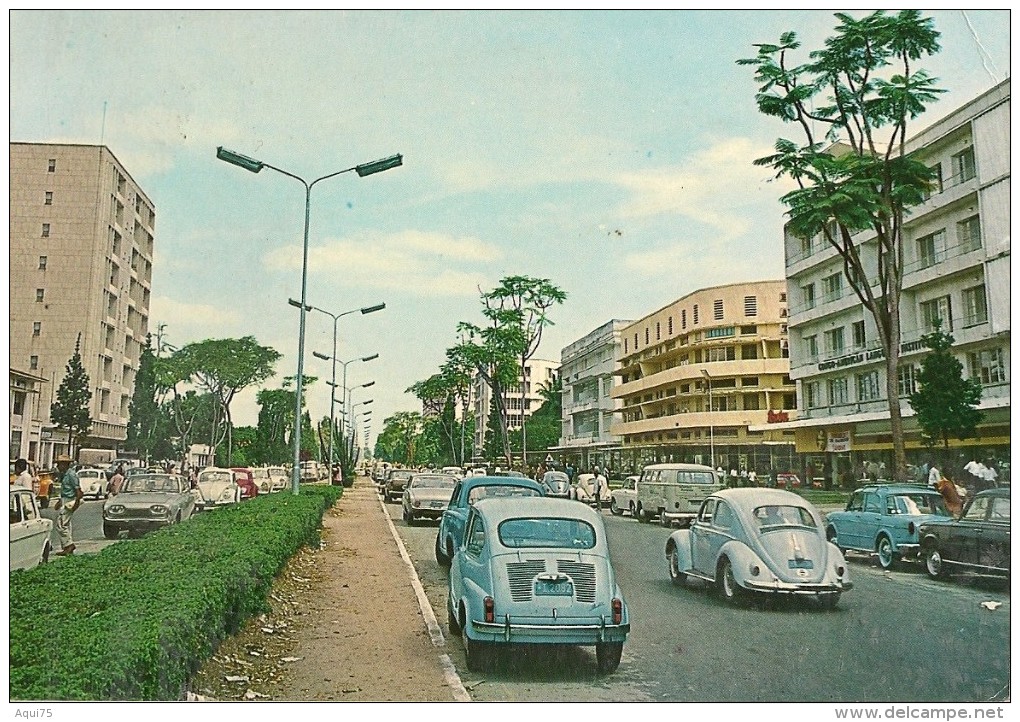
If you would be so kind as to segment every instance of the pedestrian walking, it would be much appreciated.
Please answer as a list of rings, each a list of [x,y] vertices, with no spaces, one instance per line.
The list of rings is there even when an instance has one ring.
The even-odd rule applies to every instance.
[[[757,475],[754,469],[751,469],[748,473],[748,481],[752,487],[758,487]]]
[[[595,509],[601,513],[602,513],[602,506],[601,501],[608,492],[608,481],[605,476],[598,471],[598,467],[595,467],[594,489]]]
[[[26,488],[31,491],[33,488],[33,478],[29,470],[28,462],[23,458],[18,458],[15,462],[14,471],[17,474],[12,486]]]
[[[123,465],[119,465],[107,485],[107,493],[111,496],[119,495],[124,479],[124,472]]]
[[[937,489],[939,486],[942,476],[940,469],[935,464],[934,459],[926,464],[929,468],[927,478],[927,482],[930,487]]]
[[[60,491],[60,496],[55,506],[57,513],[57,528],[62,548],[56,555],[65,556],[72,555],[76,548],[73,542],[72,515],[78,509],[83,495],[78,476],[71,467],[71,457],[66,455],[59,455],[56,460],[59,477]]]

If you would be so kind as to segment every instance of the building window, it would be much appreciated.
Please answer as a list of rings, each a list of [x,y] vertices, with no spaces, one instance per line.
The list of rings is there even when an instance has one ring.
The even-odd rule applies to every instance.
[[[998,384],[1006,382],[1006,375],[1003,351],[1000,347],[968,354],[969,376],[984,385]]]
[[[634,347],[635,352],[638,348],[638,333],[636,332],[635,331],[633,340],[634,346]]]
[[[757,334],[757,325],[746,325],[740,327],[740,331],[741,335],[753,335]]]
[[[848,378],[842,377],[828,380],[828,389],[829,405],[834,406],[843,405],[849,403],[848,384]]]
[[[735,335],[735,327],[719,327],[706,330],[705,335],[706,339],[716,338],[731,337]]]
[[[745,360],[758,359],[758,346],[749,344],[741,346],[741,359]]]
[[[939,194],[943,192],[943,182],[942,167],[941,163],[937,163],[930,168],[933,172],[933,176],[930,189],[924,193],[924,199],[927,200],[934,194]]]
[[[753,317],[757,315],[757,296],[744,296],[744,316]]]
[[[853,347],[858,350],[866,348],[865,325],[863,320],[851,324],[852,340]]]
[[[898,373],[898,396],[902,398],[910,395],[916,392],[917,385],[916,381],[917,367],[911,364],[908,364],[899,366]]]
[[[53,173],[51,172],[55,172],[56,168],[56,159],[49,159],[48,162],[48,172]]]
[[[626,338],[622,341],[624,341],[624,353],[627,354],[628,352],[628,341]]]
[[[728,398],[724,396],[719,396],[717,395],[712,397],[711,402],[711,411],[716,412],[724,412],[730,410],[736,410],[734,409],[730,409],[728,405]]]
[[[36,355],[32,355],[30,358],[30,370],[37,370],[38,368],[39,357]]]
[[[845,348],[844,331],[843,327],[839,327],[825,332],[824,335],[825,350],[827,355],[831,356],[835,356],[844,352]]]
[[[724,305],[722,299],[716,299],[713,306],[714,320],[722,320],[724,315]]]
[[[44,197],[44,205],[52,205],[53,199],[53,191],[46,191]]]
[[[809,283],[801,288],[803,303],[805,309],[809,309],[814,308],[816,300],[815,297],[815,287],[814,283]]]
[[[40,288],[41,289],[36,289],[36,302],[44,302],[45,290]]]
[[[974,148],[972,146],[952,156],[952,165],[954,178],[957,183],[962,183],[976,177],[976,169]]]
[[[660,324],[661,323],[657,321],[655,325],[655,333],[656,339],[657,341],[661,339]]]
[[[957,242],[961,253],[966,253],[980,248],[982,244],[980,222],[979,217],[976,215],[960,221],[956,224]]]
[[[687,318],[686,309],[681,309],[681,328],[686,330],[687,324]]]
[[[759,379],[756,375],[755,377],[742,377],[741,382],[741,386],[746,387],[757,387],[759,384]]]
[[[880,399],[879,391],[878,376],[878,371],[870,371],[856,376],[857,392],[857,401],[868,401]]]
[[[693,324],[695,325],[699,324],[699,308],[696,303],[693,307]]]
[[[43,223],[42,226],[41,237],[45,238],[50,236],[50,223]]]
[[[714,347],[706,350],[706,362],[713,362],[730,361],[735,360],[735,349],[731,346],[725,347]]]
[[[745,394],[743,397],[743,410],[760,410],[760,402],[758,394]]]
[[[917,239],[916,244],[918,263],[918,267],[923,269],[934,265],[938,262],[943,259],[945,246],[945,230],[940,230]]]
[[[946,295],[920,304],[920,308],[922,321],[922,333],[930,333],[934,331],[936,326],[936,321],[941,322],[941,331],[948,332],[952,330],[952,317],[950,296]]]
[[[836,273],[822,279],[822,283],[823,301],[828,302],[836,300],[840,298],[842,290],[842,277],[841,273]]]
[[[650,343],[649,338],[649,329],[647,326],[644,331],[644,341],[646,345],[646,346]]]
[[[673,328],[673,317],[669,315],[667,325],[667,332],[669,336],[672,336],[674,331]]]
[[[33,322],[33,336],[37,337],[41,335],[41,322]]]
[[[38,270],[46,270],[47,266],[47,256],[39,256],[39,261]]]
[[[815,361],[818,357],[818,350],[817,335],[812,335],[810,336],[804,337],[803,341],[805,354],[809,361]]]
[[[809,409],[821,407],[820,384],[816,381],[804,383],[805,403],[805,407]]]
[[[962,293],[964,310],[963,326],[968,327],[986,323],[988,319],[985,289],[983,285],[979,285],[968,289],[964,289]]]

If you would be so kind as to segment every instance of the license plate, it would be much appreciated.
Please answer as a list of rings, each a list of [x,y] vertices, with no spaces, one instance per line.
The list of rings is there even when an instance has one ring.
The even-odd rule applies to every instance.
[[[535,592],[537,596],[573,596],[573,584],[570,580],[552,581],[538,580],[536,583]]]
[[[813,561],[806,559],[793,559],[788,561],[789,567],[791,569],[813,569]]]

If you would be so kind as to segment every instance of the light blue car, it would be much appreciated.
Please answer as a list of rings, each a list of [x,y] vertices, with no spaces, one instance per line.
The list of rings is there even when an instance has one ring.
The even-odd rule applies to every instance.
[[[492,645],[519,643],[594,646],[598,671],[603,675],[617,670],[630,628],[629,612],[610,560],[602,516],[595,510],[573,501],[553,498],[532,497],[481,499],[469,511],[464,542],[452,557],[448,591],[449,631],[461,634],[469,671],[481,668]]]

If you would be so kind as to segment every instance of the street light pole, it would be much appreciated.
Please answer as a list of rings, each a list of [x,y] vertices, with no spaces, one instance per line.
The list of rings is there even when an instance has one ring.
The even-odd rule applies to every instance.
[[[300,182],[305,187],[305,207],[303,241],[299,334],[295,403],[295,415],[293,435],[293,448],[292,491],[296,496],[299,492],[301,424],[301,415],[303,384],[304,342],[305,336],[307,304],[307,274],[309,243],[310,205],[311,188],[321,181],[352,171],[363,177],[402,165],[402,155],[398,154],[382,159],[334,172],[316,179],[310,183],[301,177],[262,161],[231,151],[219,145],[216,158],[254,173],[260,172],[263,166]]]
[[[714,454],[714,427],[712,399],[712,377],[706,369],[702,369],[701,372],[708,384],[708,406],[710,426],[710,447],[711,465],[713,470],[716,468]]]

